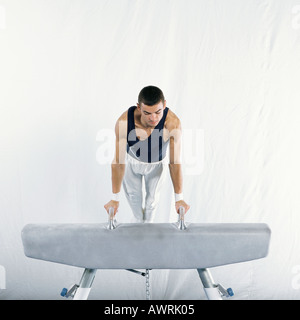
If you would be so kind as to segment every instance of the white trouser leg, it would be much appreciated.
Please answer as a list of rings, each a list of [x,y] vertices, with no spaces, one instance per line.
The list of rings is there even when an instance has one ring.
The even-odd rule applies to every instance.
[[[143,211],[142,207],[143,203],[142,184],[142,176],[139,172],[137,165],[133,164],[131,161],[126,164],[125,174],[123,180],[123,188],[125,195],[132,210],[134,216],[131,222],[143,222]]]
[[[145,175],[145,187],[146,191],[145,206],[144,218],[145,222],[153,222],[154,220],[159,200],[159,196],[162,184],[164,180],[165,176],[164,163],[160,163],[158,164],[153,164],[151,169]]]
[[[165,170],[164,170],[166,161],[162,161],[157,163],[143,163],[136,160],[129,156],[128,155],[125,173],[123,180],[123,188],[127,199],[135,217],[134,222],[153,222],[159,198],[159,193],[162,182],[165,176]],[[145,202],[145,208],[143,211],[143,176],[145,180],[145,189],[146,193]]]

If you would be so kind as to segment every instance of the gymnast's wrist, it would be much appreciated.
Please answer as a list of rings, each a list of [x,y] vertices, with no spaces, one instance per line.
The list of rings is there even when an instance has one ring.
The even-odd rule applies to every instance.
[[[112,193],[112,195],[111,200],[119,202],[120,200],[120,192],[116,193]]]
[[[175,195],[175,202],[177,202],[183,200],[183,193],[179,193],[178,195],[178,193],[174,193]]]

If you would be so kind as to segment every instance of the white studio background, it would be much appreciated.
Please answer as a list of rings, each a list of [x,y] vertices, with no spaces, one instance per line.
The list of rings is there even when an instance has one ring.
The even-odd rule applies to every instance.
[[[235,299],[300,299],[300,196],[299,108],[300,104],[300,0],[262,0],[106,0],[0,0],[0,264],[1,268],[0,299],[62,299],[59,295],[62,287],[68,287],[80,280],[82,269],[26,258],[23,253],[21,230],[27,223],[104,222],[108,219],[103,206],[109,199],[111,190],[110,170],[111,148],[104,152],[104,145],[109,146],[116,119],[130,106],[136,104],[139,91],[146,85],[156,85],[163,90],[169,107],[180,117],[185,135],[194,139],[185,139],[184,188],[185,199],[192,206],[186,220],[190,222],[266,222],[273,231],[268,258],[210,269],[216,281],[235,290]],[[154,299],[205,299],[197,272],[193,270],[153,270],[152,291]],[[144,278],[126,271],[106,270],[97,273],[89,299],[145,299]],[[174,217],[172,184],[168,176],[156,222],[170,222]],[[118,221],[129,221],[131,212],[122,193]]]

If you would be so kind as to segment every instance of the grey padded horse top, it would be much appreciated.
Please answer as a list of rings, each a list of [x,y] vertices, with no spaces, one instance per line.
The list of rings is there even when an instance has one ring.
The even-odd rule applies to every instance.
[[[117,225],[115,230],[107,230],[107,224],[101,223],[97,224],[30,224],[25,226],[22,231],[22,237],[24,252],[27,257],[75,266],[84,268],[97,269],[193,269],[206,268],[264,258],[268,253],[271,232],[267,224],[259,223],[209,223],[205,224],[187,223],[187,230],[179,230],[175,223],[125,223]]]

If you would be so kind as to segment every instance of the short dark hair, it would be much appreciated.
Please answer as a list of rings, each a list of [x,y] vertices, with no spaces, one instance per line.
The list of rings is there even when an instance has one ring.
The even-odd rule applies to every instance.
[[[160,102],[161,100],[164,104],[165,99],[162,90],[157,87],[153,86],[146,86],[148,87],[144,87],[140,92],[138,98],[138,102],[139,104],[143,103],[148,106],[152,106]]]

